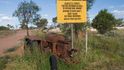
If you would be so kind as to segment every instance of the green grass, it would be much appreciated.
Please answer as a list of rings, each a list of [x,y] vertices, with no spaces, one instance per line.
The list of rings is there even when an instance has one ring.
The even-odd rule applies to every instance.
[[[46,35],[45,31],[44,33],[41,29],[37,30],[35,30],[31,32],[42,39],[45,39]]]
[[[4,70],[2,69],[6,68],[6,64],[10,61],[11,61],[11,58],[8,56],[3,56],[5,57],[0,57],[0,70]]]
[[[88,70],[123,70],[124,68],[124,50],[123,52],[124,48],[124,31],[119,30],[114,32],[118,35],[114,36],[109,36],[103,35],[97,36],[95,33],[95,35],[91,33],[89,36],[88,44],[89,42],[88,48],[89,48],[87,57],[88,63],[89,66],[85,68],[87,69],[88,67]],[[93,62],[93,66],[92,64]]]
[[[7,64],[7,68],[6,66],[5,70],[11,70],[9,69],[14,70],[49,70],[49,57],[48,59],[49,55],[48,54],[41,52],[36,48],[37,45],[35,44],[32,45],[35,46],[35,47],[34,47],[32,52],[29,51],[29,49],[26,49],[25,54],[23,57],[15,57],[17,58],[13,61]]]
[[[66,63],[61,60],[58,60],[58,70],[124,70],[124,36],[124,31],[120,30],[116,31],[115,32],[116,35],[113,36],[101,35],[94,34],[90,32],[89,31],[88,48],[88,52],[86,56],[85,49],[85,42],[83,38],[83,40],[75,39],[75,48],[76,48],[80,51],[76,53],[72,59],[79,63],[74,64]],[[48,53],[42,53],[36,48],[32,48],[35,50],[32,52],[30,52],[28,48],[26,52],[25,52],[26,54],[24,56],[20,57],[15,57],[17,58],[13,61],[8,63],[6,68],[4,69],[7,70],[50,70],[49,59],[50,54]],[[37,33],[39,36],[43,36],[44,37],[42,33],[42,35],[38,34],[41,32]],[[34,44],[35,47],[38,45]]]

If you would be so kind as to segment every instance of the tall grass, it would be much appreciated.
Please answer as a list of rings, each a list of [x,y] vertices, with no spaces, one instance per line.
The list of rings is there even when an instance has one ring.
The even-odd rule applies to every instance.
[[[88,65],[90,65],[85,68],[87,69],[88,67],[88,70],[123,70],[124,68],[124,50],[123,52],[124,48],[124,31],[118,30],[116,31],[115,32],[116,35],[112,36],[100,35],[90,33],[89,36],[88,45],[89,43],[88,48],[89,48],[88,51],[87,58],[88,62],[86,63],[90,62],[89,63]]]
[[[12,62],[8,63],[8,66],[7,64],[8,67],[4,70],[11,70],[9,69],[14,70],[49,70],[50,69],[49,64],[49,57],[48,59],[49,56],[50,55],[39,51],[39,49],[38,49],[36,44],[33,44],[32,48],[33,46],[32,50],[33,49],[31,52],[29,48],[28,47],[25,51],[25,55],[22,57],[18,57]]]
[[[0,57],[0,70],[4,70],[2,69],[6,68],[6,65],[9,61],[10,57],[8,56],[3,56],[5,57]]]
[[[79,39],[75,39],[74,45],[78,50],[78,52],[73,55],[75,56],[71,59],[76,62],[78,63],[66,63],[59,59],[58,60],[58,70],[124,70],[124,36],[124,31],[115,31],[116,35],[112,36],[100,35],[94,34],[90,32],[89,31],[88,48],[88,52],[86,56],[85,51],[85,43],[84,39],[80,40]],[[7,64],[7,68],[4,70],[50,70],[49,58],[50,54],[51,53],[45,53],[41,52],[37,49],[37,45],[36,44],[32,45],[34,46],[33,51],[31,52],[27,49],[24,56],[23,57],[19,57],[14,60],[14,61]],[[39,36],[41,35],[38,32]]]

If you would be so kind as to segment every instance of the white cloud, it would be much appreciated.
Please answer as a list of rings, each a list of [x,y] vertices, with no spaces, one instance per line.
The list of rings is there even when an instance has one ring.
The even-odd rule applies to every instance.
[[[0,14],[0,18],[2,16],[4,16],[4,14]]]
[[[112,11],[112,13],[118,18],[124,18],[124,10],[116,10],[118,9]]]
[[[124,10],[113,10],[113,13],[117,13],[120,14],[124,13]]]
[[[124,5],[119,5],[117,6],[110,6],[109,9],[113,9],[120,8],[124,8]]]
[[[50,19],[47,20],[49,21],[47,22],[52,23],[52,20]]]
[[[42,14],[42,18],[47,18],[48,16],[48,14]]]
[[[15,25],[17,20],[16,18],[2,14],[2,16],[0,13],[0,25],[5,26],[8,24],[13,25]]]
[[[116,7],[115,6],[111,6],[108,8],[112,9]]]
[[[120,5],[119,7],[123,8],[124,6],[124,5]]]
[[[122,5],[118,5],[114,6],[114,5],[109,7],[109,10],[112,10],[109,12],[113,13],[116,18],[124,18],[124,4],[120,4]]]
[[[1,21],[11,21],[13,18],[12,17],[4,16],[0,18]]]
[[[45,14],[44,17],[48,17],[48,14]]]

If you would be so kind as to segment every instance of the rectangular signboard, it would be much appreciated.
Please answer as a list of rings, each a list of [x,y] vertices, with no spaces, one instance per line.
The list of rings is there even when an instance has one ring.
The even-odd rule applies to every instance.
[[[82,23],[87,22],[87,0],[57,0],[57,22],[60,23]]]

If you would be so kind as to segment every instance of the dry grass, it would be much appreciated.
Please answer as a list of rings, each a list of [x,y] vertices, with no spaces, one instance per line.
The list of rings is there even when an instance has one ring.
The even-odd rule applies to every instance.
[[[3,30],[1,31],[0,29],[0,38],[1,38],[11,35],[15,33],[15,31],[9,30]]]
[[[124,38],[124,31],[115,31],[115,34],[117,35],[111,36],[102,35],[98,36],[97,34],[93,34],[91,33],[89,34],[88,47],[88,52],[86,56],[85,53],[85,42],[83,40],[75,39],[75,47],[82,50],[75,54],[73,60],[76,60],[80,62],[76,64],[67,64],[60,60],[58,60],[58,70],[124,70]],[[27,52],[26,55],[25,55],[21,57],[16,57],[13,61],[8,63],[6,68],[3,70],[49,70],[50,66],[49,65],[49,54],[44,53],[40,53],[36,48],[33,49],[35,49],[32,54]],[[34,46],[36,46],[35,44]]]

